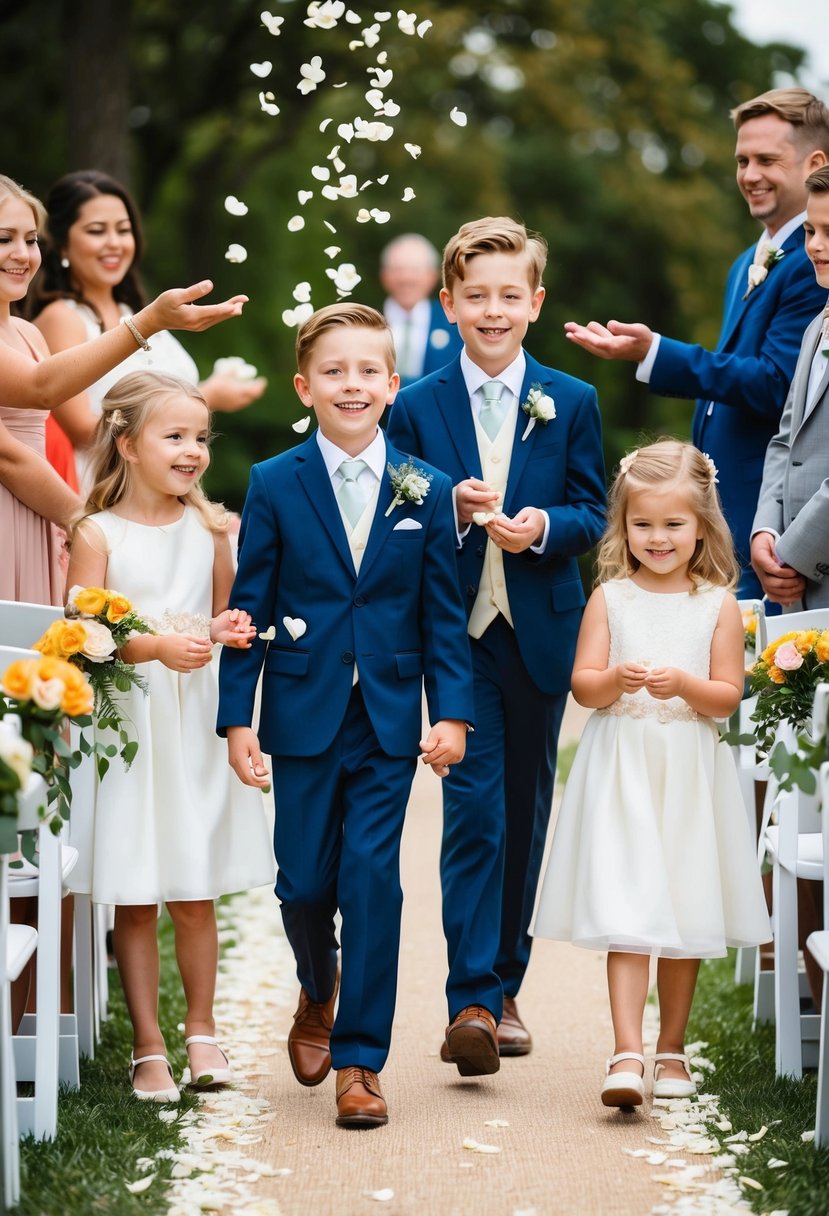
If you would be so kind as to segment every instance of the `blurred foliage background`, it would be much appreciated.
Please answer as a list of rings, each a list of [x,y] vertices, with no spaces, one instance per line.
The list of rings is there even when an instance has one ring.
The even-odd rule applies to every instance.
[[[151,291],[212,277],[220,297],[242,290],[252,298],[242,319],[185,341],[205,375],[218,355],[241,354],[271,380],[265,397],[244,413],[222,417],[207,489],[237,509],[243,501],[249,464],[296,442],[289,425],[301,412],[292,388],[294,333],[280,319],[298,280],[311,282],[315,307],[337,298],[325,267],[353,261],[363,279],[352,298],[378,306],[383,299],[375,274],[380,249],[396,234],[420,230],[440,248],[462,221],[486,214],[513,214],[548,238],[547,300],[526,344],[537,357],[598,385],[609,466],[642,431],[689,435],[691,403],[655,398],[635,382],[631,366],[596,361],[563,340],[564,320],[640,320],[676,337],[712,345],[717,340],[723,283],[730,260],[758,234],[734,185],[734,133],[727,114],[734,105],[775,85],[795,82],[803,53],[783,44],[755,47],[732,26],[729,5],[700,0],[505,0],[500,4],[419,1],[416,16],[434,23],[423,39],[400,32],[395,7],[374,49],[347,47],[375,17],[357,0],[350,5],[364,20],[326,30],[307,27],[305,0],[271,0],[271,12],[285,19],[277,38],[261,22],[259,0],[0,0],[6,62],[0,106],[0,169],[40,195],[67,169],[100,167],[131,185],[143,214],[148,247],[142,271]],[[344,141],[335,134],[338,123],[373,114],[364,97],[380,50],[395,74],[385,93],[402,107],[390,142]],[[323,200],[310,172],[336,145],[357,182],[389,176],[354,199]],[[327,79],[306,97],[297,90],[299,67],[320,54]],[[357,223],[360,206],[388,209],[389,223]],[[230,217],[222,205],[230,193],[249,204],[244,218]],[[245,245],[249,258],[239,266],[223,258],[230,241]],[[259,108],[260,90],[271,90],[281,113],[270,117]],[[249,65],[270,60],[274,67],[265,81],[252,74]],[[453,106],[469,115],[464,129],[449,120]],[[286,222],[301,211],[307,225],[293,234]],[[422,157],[412,160],[403,142],[422,145]],[[343,247],[332,263],[322,250],[332,243]],[[296,198],[302,188],[316,191],[304,208]],[[409,204],[399,201],[407,185],[417,193]]]

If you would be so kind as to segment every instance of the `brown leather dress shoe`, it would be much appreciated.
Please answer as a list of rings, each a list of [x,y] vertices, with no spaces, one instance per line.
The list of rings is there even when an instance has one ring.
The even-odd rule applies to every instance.
[[[387,1106],[382,1094],[377,1073],[361,1066],[351,1066],[337,1071],[336,1086],[337,1118],[336,1123],[340,1127],[359,1128],[367,1128],[384,1125],[388,1122]]]
[[[334,1010],[339,983],[338,975],[334,991],[326,1003],[316,1003],[310,1000],[304,988],[300,989],[299,1002],[294,1017],[294,1023],[288,1035],[288,1055],[295,1076],[302,1085],[312,1087],[321,1083],[329,1073],[332,1065],[330,1050],[330,1036],[334,1021]]]
[[[521,1056],[529,1054],[532,1049],[532,1040],[529,1032],[523,1023],[518,1012],[515,999],[504,996],[502,1019],[497,1028],[497,1039],[500,1056]]]
[[[461,1076],[487,1075],[497,1072],[500,1067],[495,1018],[484,1006],[472,1005],[462,1009],[455,1017],[447,1028],[440,1054],[443,1062],[455,1063]]]

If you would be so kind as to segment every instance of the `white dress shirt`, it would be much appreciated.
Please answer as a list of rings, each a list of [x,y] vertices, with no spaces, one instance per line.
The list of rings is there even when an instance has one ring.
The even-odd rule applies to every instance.
[[[432,305],[430,299],[421,300],[410,310],[403,309],[393,298],[388,298],[384,304],[383,311],[393,335],[398,361],[397,371],[404,379],[417,379],[422,375],[431,326]]]
[[[362,470],[355,482],[358,493],[364,503],[368,503],[375,488],[385,474],[387,459],[384,433],[378,428],[374,438],[368,446],[356,456],[352,456],[338,447],[324,436],[321,430],[317,430],[316,437],[336,497],[344,479],[338,469],[343,460],[361,459],[366,462],[367,467]]]

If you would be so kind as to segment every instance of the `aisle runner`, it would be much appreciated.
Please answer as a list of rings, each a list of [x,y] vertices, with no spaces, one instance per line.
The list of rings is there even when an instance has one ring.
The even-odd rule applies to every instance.
[[[289,1023],[286,1013],[293,1010],[296,997],[295,964],[283,932],[278,905],[271,888],[259,888],[218,907],[220,938],[222,947],[215,1012],[219,1041],[226,1045],[238,1081],[233,1089],[206,1094],[198,1110],[179,1115],[174,1107],[161,1108],[158,1116],[165,1121],[179,1120],[186,1145],[180,1151],[162,1150],[157,1157],[173,1159],[173,1181],[168,1192],[168,1216],[199,1216],[204,1212],[232,1211],[235,1216],[281,1216],[277,1200],[256,1198],[259,1180],[293,1172],[274,1163],[264,1163],[251,1156],[246,1149],[262,1140],[263,1127],[277,1117],[268,1100],[258,1097],[261,1075],[269,1073],[271,1059],[281,1052],[274,1044],[287,1036],[274,1030]],[[146,1189],[154,1175],[148,1174],[128,1189]],[[151,1171],[157,1160],[145,1158],[139,1165]]]

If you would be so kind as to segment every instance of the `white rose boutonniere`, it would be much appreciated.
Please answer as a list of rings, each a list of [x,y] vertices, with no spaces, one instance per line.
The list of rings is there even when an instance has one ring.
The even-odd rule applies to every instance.
[[[388,463],[387,470],[395,495],[384,516],[388,517],[395,508],[407,502],[420,506],[429,491],[432,475],[414,464],[411,459],[397,466]]]
[[[526,440],[537,422],[545,425],[557,416],[553,399],[543,393],[542,386],[535,381],[531,386],[526,400],[522,403],[521,408],[528,416],[528,422],[522,437],[522,441]]]
[[[748,267],[748,282],[746,291],[741,299],[745,301],[755,288],[764,282],[773,266],[785,256],[783,251],[766,242],[761,252],[761,257],[759,261],[754,263]]]

